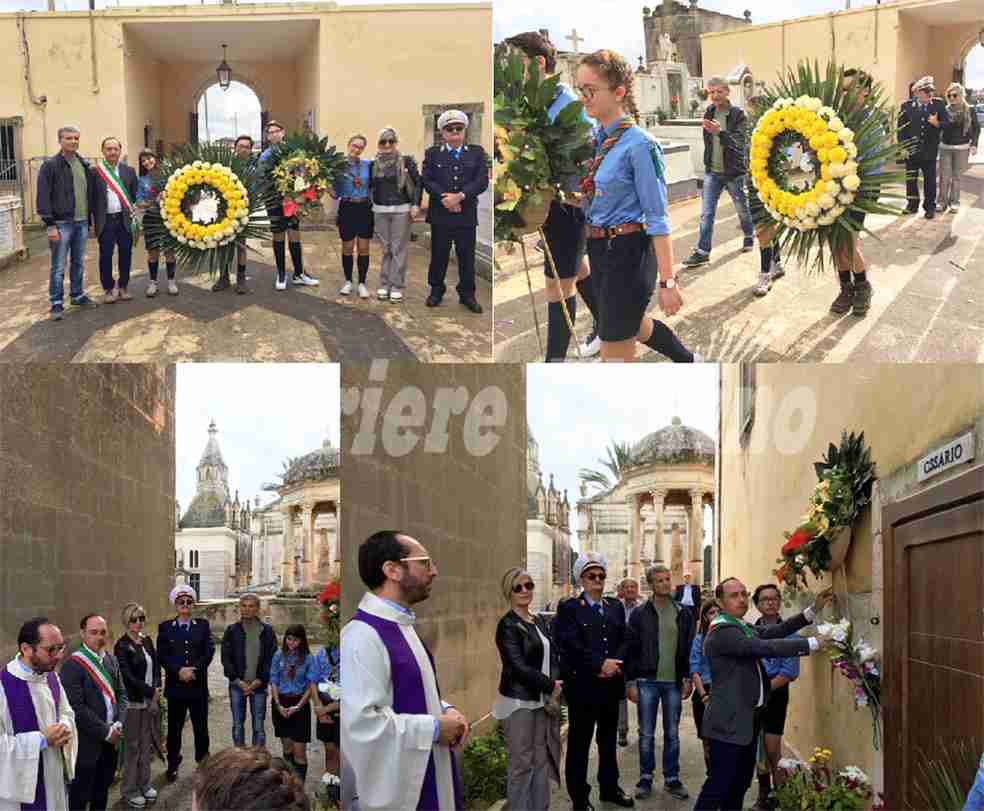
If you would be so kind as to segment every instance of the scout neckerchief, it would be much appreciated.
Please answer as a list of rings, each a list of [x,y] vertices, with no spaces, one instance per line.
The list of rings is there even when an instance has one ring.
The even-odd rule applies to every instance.
[[[96,171],[106,184],[108,188],[116,194],[120,201],[122,208],[128,213],[132,215],[134,205],[131,199],[128,191],[120,179],[115,168],[103,159],[96,160]]]
[[[593,200],[596,190],[595,177],[606,156],[626,132],[634,126],[634,120],[627,116],[620,120],[610,135],[603,141],[597,154],[588,164],[588,172],[581,182],[581,189],[590,204]]]
[[[109,698],[114,708],[117,702],[115,689],[111,678],[96,654],[83,645],[79,650],[72,654],[71,658],[78,662],[94,681],[104,695]]]

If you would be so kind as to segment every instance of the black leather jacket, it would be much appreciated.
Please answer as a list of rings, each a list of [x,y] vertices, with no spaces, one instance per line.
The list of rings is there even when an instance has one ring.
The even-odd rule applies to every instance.
[[[153,697],[155,689],[161,687],[161,677],[159,661],[152,641],[148,635],[143,638],[143,648],[136,644],[128,635],[124,635],[115,644],[114,652],[119,664],[121,676],[129,699],[134,702],[142,702]],[[151,658],[153,672],[151,687],[146,684],[146,674],[147,664],[143,649],[146,649]]]
[[[543,645],[535,630],[511,610],[499,620],[496,632],[496,644],[499,651],[502,664],[499,692],[504,696],[522,700],[537,701],[545,694],[553,692],[557,668],[556,649],[552,641],[546,621],[538,615],[533,615],[536,627],[551,643],[550,679],[542,673]]]

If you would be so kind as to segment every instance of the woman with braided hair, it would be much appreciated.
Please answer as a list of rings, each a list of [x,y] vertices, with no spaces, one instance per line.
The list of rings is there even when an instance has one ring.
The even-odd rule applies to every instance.
[[[267,750],[257,747],[230,747],[210,757],[197,769],[192,796],[192,811],[218,811],[225,809],[276,811],[307,811],[311,806],[305,795],[303,784],[292,772],[287,762],[270,754]]]
[[[633,91],[633,71],[621,56],[611,51],[601,50],[582,58],[577,71],[577,83],[587,114],[598,122],[594,156],[582,185],[585,201],[587,247],[597,298],[602,360],[628,362],[634,360],[637,341],[677,362],[693,362],[697,359],[665,324],[645,315],[658,275],[660,310],[671,316],[684,304],[674,277],[667,188],[662,150],[654,138],[636,124],[639,114]]]

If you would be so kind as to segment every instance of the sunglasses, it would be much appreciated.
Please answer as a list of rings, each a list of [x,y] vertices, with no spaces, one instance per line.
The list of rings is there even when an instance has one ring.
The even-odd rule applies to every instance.
[[[949,93],[948,95],[947,93],[947,98],[958,98],[960,94],[956,93]]]
[[[189,599],[180,599],[176,601],[176,606],[194,606],[194,601]]]
[[[444,128],[446,132],[455,133],[459,133],[464,132],[465,128],[460,125],[453,125]]]
[[[525,582],[523,583],[519,583],[514,586],[512,590],[514,594],[519,594],[526,591],[533,593],[535,586],[533,582]]]
[[[380,139],[378,142],[379,145],[393,145],[397,143],[397,139]]]
[[[590,581],[606,581],[606,574],[602,572],[592,572],[583,575],[583,578]]]
[[[139,615],[131,617],[130,621],[131,623],[136,622],[146,622],[146,615]]]

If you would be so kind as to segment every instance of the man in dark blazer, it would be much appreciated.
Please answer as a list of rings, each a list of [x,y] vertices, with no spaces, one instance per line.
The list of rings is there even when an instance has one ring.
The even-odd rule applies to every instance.
[[[684,583],[676,587],[674,594],[675,601],[681,605],[692,609],[696,615],[700,608],[702,600],[702,592],[700,586],[692,584],[692,576],[689,572],[684,574]]]
[[[136,171],[120,161],[122,149],[119,139],[108,137],[102,141],[102,158],[92,165],[89,187],[90,201],[95,233],[99,243],[99,260],[100,278],[104,293],[103,303],[110,303],[120,300],[129,300],[133,297],[127,291],[131,270],[133,245],[132,222],[133,205],[136,199],[138,181]],[[113,278],[113,253],[118,247],[119,253],[119,266],[118,281]]]
[[[97,614],[85,615],[80,624],[83,645],[62,666],[60,677],[75,715],[79,736],[75,776],[69,788],[69,807],[75,811],[107,809],[109,789],[115,777],[117,765],[117,744],[121,736],[128,702],[117,660],[106,649],[108,645],[108,629],[105,620]]]
[[[431,226],[431,257],[428,278],[431,291],[426,303],[429,308],[440,304],[446,290],[445,280],[453,242],[458,268],[459,281],[456,288],[461,304],[477,315],[484,311],[475,296],[475,258],[478,198],[488,187],[489,179],[487,156],[481,145],[464,145],[468,116],[459,110],[448,110],[439,117],[438,124],[444,141],[443,145],[431,147],[425,152],[421,180],[429,195],[427,221]]]
[[[190,713],[194,734],[196,763],[201,763],[209,754],[207,671],[215,653],[208,620],[190,617],[198,595],[188,585],[181,585],[172,590],[170,598],[177,608],[177,617],[159,624],[157,644],[160,662],[166,673],[165,696],[168,700],[167,779],[172,782],[176,780],[181,760],[182,732],[186,717]]]
[[[252,746],[266,746],[265,723],[268,687],[272,662],[277,646],[276,634],[271,626],[259,620],[260,601],[258,595],[251,593],[240,595],[239,606],[241,620],[228,626],[225,631],[221,645],[221,659],[224,673],[229,682],[230,700],[233,719],[232,737],[234,745],[245,746],[245,720],[247,703],[252,720]]]
[[[903,104],[900,111],[898,125],[900,142],[916,139],[915,145],[909,149],[906,161],[907,181],[907,213],[913,214],[918,211],[920,201],[918,183],[919,172],[923,175],[923,200],[926,219],[934,219],[936,212],[937,180],[936,175],[939,146],[942,129],[949,123],[945,100],[935,96],[934,78],[926,75],[911,86],[915,96]]]
[[[569,710],[569,730],[565,769],[565,782],[575,810],[593,808],[589,800],[591,788],[587,781],[587,771],[591,742],[597,728],[597,743],[599,755],[598,780],[600,801],[613,803],[622,807],[634,807],[634,802],[619,786],[616,741],[620,702],[625,696],[624,665],[626,634],[624,607],[617,599],[603,597],[607,568],[606,559],[598,553],[588,552],[577,557],[574,573],[583,588],[582,594],[559,603],[553,629],[560,658],[563,687]]]
[[[814,606],[778,625],[750,626],[741,619],[748,610],[749,595],[745,586],[736,578],[728,578],[718,585],[714,593],[722,611],[710,626],[703,645],[713,677],[713,690],[704,717],[702,733],[710,742],[710,769],[694,811],[720,811],[743,808],[744,796],[751,783],[755,767],[761,715],[768,701],[771,686],[761,662],[763,658],[805,656],[818,650],[828,641],[826,637],[783,639],[813,622],[822,608],[834,599],[832,589],[819,593]]]

